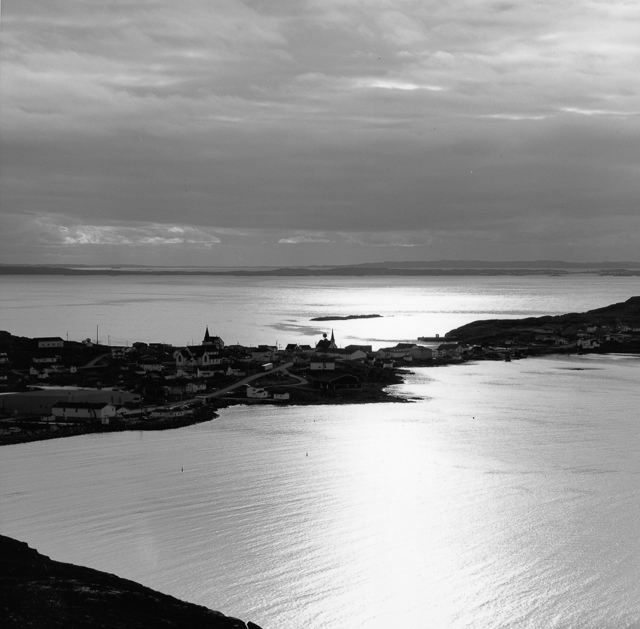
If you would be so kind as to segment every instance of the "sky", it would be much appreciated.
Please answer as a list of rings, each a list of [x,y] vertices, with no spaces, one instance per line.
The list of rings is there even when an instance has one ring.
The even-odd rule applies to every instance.
[[[390,260],[481,259],[490,260],[557,259],[579,261],[639,259],[640,247],[640,4],[632,0],[244,0],[3,0],[0,45],[0,263],[207,265],[215,266],[337,264]]]

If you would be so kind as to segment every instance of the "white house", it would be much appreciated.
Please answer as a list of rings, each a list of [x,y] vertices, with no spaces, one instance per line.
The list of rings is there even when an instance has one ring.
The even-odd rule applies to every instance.
[[[247,397],[250,398],[264,399],[269,397],[268,392],[264,388],[249,386],[251,385],[246,385],[246,389]]]
[[[55,419],[82,421],[100,420],[104,424],[109,424],[109,418],[116,416],[116,406],[109,403],[95,402],[58,402],[52,406],[52,413]]]
[[[116,415],[123,419],[135,419],[140,418],[143,414],[143,409],[140,405],[127,404],[117,407]]]
[[[58,362],[62,358],[56,354],[52,356],[47,356],[33,357],[32,359],[34,363],[41,364],[53,364]]]
[[[182,417],[187,415],[187,409],[179,406],[174,406],[172,407],[153,410],[150,414],[150,418],[173,418]]]
[[[144,363],[140,365],[140,366],[144,372],[160,372],[164,370],[164,366],[160,363],[157,363],[153,362],[155,363]]]
[[[380,358],[385,358],[400,359],[406,356],[411,356],[411,350],[417,345],[414,343],[399,343],[393,347],[383,348],[379,349],[376,353]]]
[[[225,372],[224,372],[226,376],[237,376],[239,377],[246,376],[246,371],[238,368],[233,368],[230,366],[228,366]]]
[[[215,376],[217,374],[224,374],[224,370],[220,369],[220,370],[198,368],[196,372],[196,378],[207,378]]]
[[[191,382],[189,382],[186,386],[186,392],[191,394],[196,393],[200,391],[206,391],[207,387],[205,383]]]
[[[249,348],[248,350],[251,356],[251,360],[257,362],[266,363],[274,361],[276,356],[276,349],[270,346],[260,345],[261,346]]]
[[[459,344],[441,344],[438,349],[440,356],[456,357],[460,357],[463,352],[463,347]]]
[[[290,394],[287,392],[283,392],[281,393],[274,393],[273,395],[273,399],[276,400],[280,400],[282,401],[291,399],[290,398]]]
[[[310,371],[325,371],[329,370],[333,371],[336,367],[336,363],[334,358],[329,357],[325,355],[314,355],[310,360]]]

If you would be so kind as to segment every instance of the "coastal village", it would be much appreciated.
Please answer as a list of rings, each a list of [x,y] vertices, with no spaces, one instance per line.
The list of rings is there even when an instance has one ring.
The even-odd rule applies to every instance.
[[[402,370],[412,366],[442,366],[470,360],[510,360],[543,354],[599,352],[640,352],[640,321],[637,297],[617,306],[627,306],[623,314],[605,309],[584,314],[533,319],[479,321],[450,332],[446,337],[426,337],[374,350],[371,345],[350,345],[340,348],[333,332],[325,334],[312,345],[289,344],[282,348],[271,345],[227,345],[221,337],[211,335],[207,326],[201,344],[176,347],[161,343],[135,343],[131,346],[105,346],[88,339],[78,343],[57,337],[23,338],[0,331],[0,444],[102,430],[157,429],[176,427],[215,418],[217,409],[234,404],[341,404],[408,400],[391,395],[386,388],[402,382]]]

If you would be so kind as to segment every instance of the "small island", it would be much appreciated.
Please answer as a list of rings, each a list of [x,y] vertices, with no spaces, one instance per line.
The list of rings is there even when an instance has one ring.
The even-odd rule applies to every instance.
[[[345,320],[360,319],[381,318],[383,315],[375,314],[368,314],[366,315],[358,315],[336,316],[324,316],[313,318],[312,317],[311,321],[332,321]]]

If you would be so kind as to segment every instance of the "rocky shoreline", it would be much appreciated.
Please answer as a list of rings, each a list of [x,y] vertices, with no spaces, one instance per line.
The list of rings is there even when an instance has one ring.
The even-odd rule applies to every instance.
[[[53,560],[31,548],[25,543],[0,534],[0,615],[4,629],[53,629],[57,628],[92,629],[156,629],[160,627],[171,629],[261,629],[257,624],[238,619],[196,604],[186,602],[114,575],[93,569]]]

